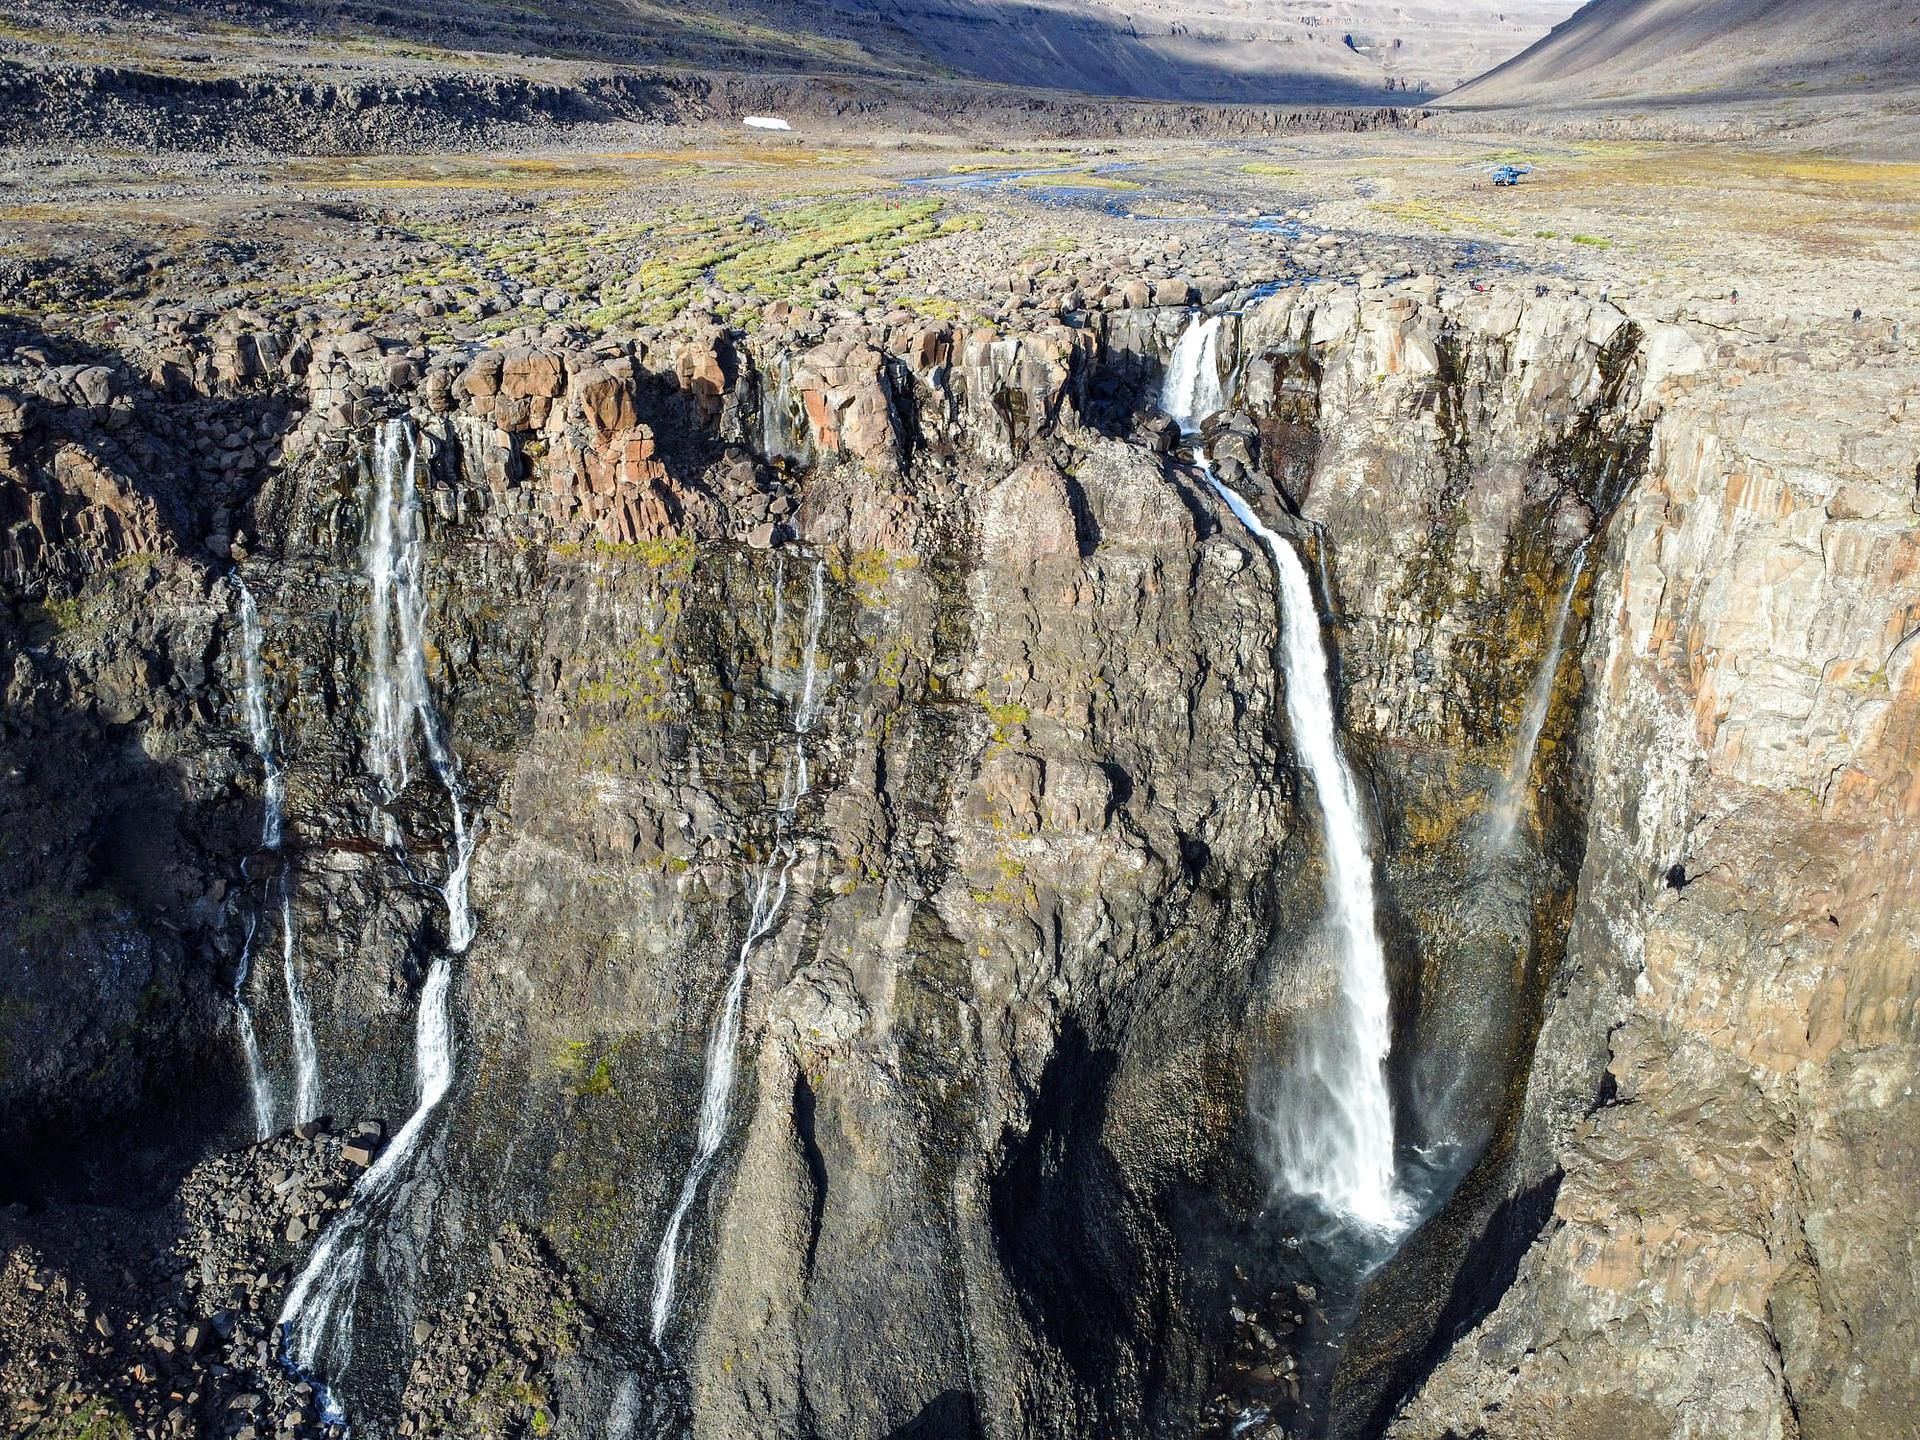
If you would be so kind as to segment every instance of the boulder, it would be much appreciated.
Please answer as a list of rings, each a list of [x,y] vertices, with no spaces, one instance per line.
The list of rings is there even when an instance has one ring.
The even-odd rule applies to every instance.
[[[1184,278],[1168,278],[1160,281],[1155,285],[1152,296],[1152,305],[1159,307],[1185,307],[1193,302],[1194,289],[1190,281]]]
[[[506,352],[501,367],[499,392],[502,397],[512,399],[551,399],[559,397],[564,392],[564,364],[560,356],[546,351],[530,349],[514,349]]]

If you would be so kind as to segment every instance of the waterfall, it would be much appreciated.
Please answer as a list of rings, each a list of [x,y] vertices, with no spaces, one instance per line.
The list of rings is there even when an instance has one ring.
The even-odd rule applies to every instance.
[[[320,1081],[317,1052],[310,1010],[304,985],[295,962],[295,934],[293,900],[293,872],[290,864],[283,872],[280,887],[280,907],[283,971],[295,1063],[295,1089],[292,1123],[299,1124],[314,1119],[320,1112]]]
[[[456,954],[465,951],[474,934],[467,885],[474,840],[467,823],[457,765],[432,698],[427,672],[424,518],[416,483],[417,455],[411,422],[404,418],[383,421],[376,433],[373,510],[370,517],[365,560],[371,595],[371,630],[368,691],[370,767],[385,787],[388,804],[399,797],[409,783],[408,745],[416,723],[430,764],[448,797],[452,817],[453,847],[443,888],[449,948]]]
[[[325,1377],[336,1386],[351,1361],[354,1311],[365,1266],[365,1251],[376,1227],[390,1213],[424,1135],[427,1122],[450,1088],[453,1076],[450,957],[442,953],[430,966],[420,997],[416,1021],[416,1106],[406,1123],[356,1183],[347,1208],[314,1249],[284,1303],[279,1318],[286,1362],[303,1377]],[[329,1392],[324,1403],[330,1423],[344,1423],[344,1415]]]
[[[251,971],[252,951],[258,926],[257,918],[249,922],[232,993],[235,1009],[236,1024],[248,1070],[249,1087],[257,1138],[263,1140],[271,1137],[275,1131],[272,1096],[257,1038],[256,1028],[245,994]]]
[[[672,1314],[681,1239],[685,1222],[716,1159],[725,1134],[737,1066],[737,1052],[749,960],[761,942],[776,929],[798,853],[790,831],[798,804],[808,793],[810,782],[804,742],[820,716],[826,695],[819,679],[818,650],[825,609],[824,562],[815,562],[810,585],[808,607],[803,623],[802,669],[793,711],[793,745],[786,760],[776,813],[774,843],[756,878],[747,924],[718,1017],[709,1038],[695,1152],[655,1256],[650,1331],[655,1345],[662,1345]],[[776,607],[776,627],[769,642],[777,658],[782,607]]]
[[[285,783],[274,740],[266,691],[262,653],[263,635],[256,604],[248,586],[236,570],[231,578],[238,593],[242,640],[244,710],[253,747],[264,769],[261,849],[277,852],[283,840]]]
[[[1372,1232],[1392,1235],[1405,1227],[1409,1210],[1395,1183],[1393,1118],[1385,1068],[1391,1040],[1390,1005],[1384,951],[1377,931],[1369,839],[1353,776],[1341,751],[1321,627],[1306,569],[1293,546],[1263,523],[1243,498],[1215,476],[1200,456],[1208,481],[1245,527],[1261,541],[1272,559],[1280,616],[1286,708],[1299,757],[1318,798],[1325,843],[1324,891],[1335,962],[1333,994],[1323,1007],[1301,1019],[1294,1060],[1271,1116],[1272,1141],[1283,1187]],[[1176,349],[1161,404],[1187,430],[1224,405],[1218,371],[1219,321],[1195,317]]]
[[[1206,319],[1196,314],[1176,344],[1162,389],[1161,408],[1180,425],[1183,434],[1196,434],[1205,420],[1228,405],[1220,370],[1219,347],[1225,316]]]
[[[409,420],[383,421],[376,434],[372,503],[364,558],[370,593],[369,679],[367,700],[369,768],[385,789],[381,807],[391,836],[401,833],[387,809],[409,784],[409,746],[416,726],[431,768],[449,799],[454,844],[442,890],[447,916],[446,947],[430,964],[418,1001],[415,1030],[416,1101],[412,1114],[355,1186],[345,1211],[316,1246],[283,1305],[279,1318],[285,1362],[295,1373],[319,1382],[329,1421],[344,1424],[346,1418],[331,1395],[352,1360],[353,1321],[370,1241],[395,1208],[432,1116],[447,1094],[454,1076],[451,1004],[452,957],[464,953],[475,933],[466,884],[475,841],[467,823],[458,767],[427,680],[424,521],[415,477],[417,453]],[[288,968],[290,1002],[296,977]]]
[[[808,460],[808,439],[803,422],[796,433],[791,385],[792,377],[792,362],[782,353],[773,362],[772,373],[762,372],[760,378],[760,427],[761,453],[769,460],[785,459],[800,464]]]
[[[1528,792],[1535,754],[1550,710],[1575,594],[1584,568],[1589,543],[1584,541],[1576,552],[1567,584],[1562,593],[1550,629],[1546,652],[1531,689],[1516,748],[1501,783],[1480,847],[1483,859],[1491,860],[1507,852],[1515,839]]]
[[[252,745],[264,768],[261,850],[279,852],[284,838],[285,780],[275,741],[267,697],[262,658],[263,636],[257,606],[248,586],[236,570],[230,577],[238,593],[241,624],[245,713]],[[295,964],[291,864],[284,866],[279,882],[283,963],[289,1002],[289,1022],[295,1065],[294,1124],[312,1118],[320,1106],[317,1052],[310,1015]],[[249,925],[234,989],[237,1023],[248,1066],[253,1107],[259,1136],[263,1139],[273,1134],[273,1102],[246,993],[259,926],[257,917]]]

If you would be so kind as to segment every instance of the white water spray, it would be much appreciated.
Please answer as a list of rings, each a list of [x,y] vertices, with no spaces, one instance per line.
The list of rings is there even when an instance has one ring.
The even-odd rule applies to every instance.
[[[250,1008],[245,998],[245,991],[251,972],[252,949],[258,926],[256,919],[249,924],[233,989],[236,1023],[247,1066],[251,1101],[258,1139],[271,1138],[275,1129],[272,1097]]]
[[[1515,840],[1528,793],[1534,759],[1550,710],[1575,594],[1586,562],[1587,542],[1576,551],[1567,586],[1562,593],[1551,625],[1547,649],[1531,690],[1516,748],[1501,783],[1481,844],[1482,858],[1489,861],[1507,853]]]
[[[1270,1120],[1281,1182],[1290,1193],[1315,1199],[1328,1210],[1369,1231],[1389,1236],[1406,1227],[1409,1207],[1395,1184],[1393,1120],[1385,1068],[1391,1041],[1390,1006],[1384,952],[1377,930],[1369,840],[1355,782],[1341,751],[1321,627],[1307,572],[1292,544],[1264,524],[1242,497],[1215,477],[1201,457],[1208,480],[1243,525],[1261,541],[1273,560],[1281,623],[1281,656],[1286,682],[1286,706],[1295,744],[1321,808],[1326,852],[1324,888],[1335,961],[1333,992],[1319,1011],[1301,1018],[1296,1054]],[[1188,431],[1224,404],[1218,372],[1219,320],[1196,317],[1178,343],[1161,404]]]
[[[238,594],[241,624],[245,713],[251,741],[264,770],[261,849],[277,852],[283,840],[285,782],[274,739],[264,677],[263,636],[258,610],[249,588],[236,570],[231,577]]]
[[[685,1222],[715,1162],[725,1134],[737,1068],[737,1052],[749,960],[759,944],[775,930],[789,887],[789,878],[798,853],[790,832],[799,801],[808,793],[810,781],[804,744],[820,715],[826,695],[819,678],[818,649],[825,609],[824,562],[816,562],[811,578],[808,607],[803,623],[802,666],[799,691],[794,703],[793,744],[784,767],[773,846],[756,879],[747,926],[716,1024],[709,1038],[696,1149],[655,1257],[650,1331],[655,1345],[662,1345],[672,1314],[681,1239]],[[777,655],[779,621],[785,609],[778,605],[771,643]]]
[[[1205,419],[1226,407],[1227,399],[1221,374],[1219,350],[1224,317],[1205,319],[1196,314],[1177,342],[1163,384],[1161,408],[1179,424],[1184,435],[1197,433]]]
[[[454,1066],[451,1005],[452,957],[465,951],[475,933],[466,883],[473,850],[457,766],[427,680],[424,524],[415,475],[417,455],[410,421],[384,421],[376,433],[373,495],[365,557],[370,592],[369,763],[390,805],[408,785],[410,744],[416,724],[431,767],[444,788],[451,806],[453,846],[442,891],[447,911],[446,949],[431,963],[421,990],[416,1018],[416,1105],[405,1124],[355,1186],[346,1211],[316,1246],[279,1314],[286,1362],[296,1373],[320,1382],[329,1421],[344,1424],[346,1418],[331,1394],[351,1363],[353,1320],[370,1240],[391,1213],[407,1180],[430,1119],[452,1085]],[[388,834],[400,834],[388,813]]]

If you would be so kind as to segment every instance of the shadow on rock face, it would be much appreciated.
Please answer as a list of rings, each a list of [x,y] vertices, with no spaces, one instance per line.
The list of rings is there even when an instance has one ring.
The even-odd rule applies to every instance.
[[[1059,1353],[1086,1393],[1104,1396],[1124,1413],[1131,1399],[1113,1394],[1117,1378],[1138,1371],[1154,1318],[1143,1302],[1153,1293],[1136,1223],[1130,1223],[1126,1179],[1103,1142],[1111,1087],[1119,1058],[1111,1051],[1094,1049],[1085,1031],[1074,1023],[1066,1029],[1042,1076],[1031,1131],[1010,1146],[1007,1160],[991,1185],[991,1213],[1002,1262],[1033,1330]]]
[[[981,1433],[973,1396],[962,1391],[949,1390],[930,1401],[913,1420],[893,1431],[887,1440],[975,1440]]]

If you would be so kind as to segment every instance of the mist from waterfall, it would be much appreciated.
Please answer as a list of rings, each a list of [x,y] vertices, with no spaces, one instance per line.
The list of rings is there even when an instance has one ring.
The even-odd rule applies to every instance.
[[[279,1319],[287,1366],[318,1386],[330,1421],[346,1423],[334,1395],[352,1360],[354,1314],[367,1264],[367,1247],[400,1200],[431,1118],[451,1088],[454,1072],[451,994],[453,957],[464,952],[475,934],[466,883],[473,847],[457,765],[427,680],[424,519],[416,479],[418,456],[410,420],[383,421],[375,435],[371,508],[364,557],[370,596],[369,682],[367,695],[369,768],[385,789],[381,811],[396,846],[401,833],[389,810],[410,781],[409,752],[416,727],[431,768],[448,796],[453,834],[448,870],[441,889],[446,909],[446,946],[430,964],[420,994],[415,1024],[416,1104],[408,1119],[356,1184],[345,1211],[316,1246],[283,1305]]]
[[[650,1332],[656,1346],[661,1346],[672,1317],[683,1230],[689,1214],[717,1158],[729,1119],[749,962],[756,949],[777,927],[798,852],[791,833],[797,805],[811,789],[805,742],[820,717],[826,696],[818,666],[819,643],[825,615],[825,563],[816,561],[810,581],[808,607],[803,621],[801,669],[798,691],[793,700],[792,744],[783,767],[773,844],[756,877],[746,927],[719,1013],[709,1038],[695,1152],[655,1255]],[[784,604],[779,595],[784,566],[776,571],[776,605],[770,643],[777,661]]]
[[[1550,627],[1548,646],[1531,688],[1516,747],[1500,785],[1479,845],[1483,860],[1490,862],[1511,851],[1528,798],[1534,760],[1551,706],[1575,596],[1588,554],[1588,541],[1576,551],[1567,584],[1563,590]]]
[[[252,966],[252,953],[259,922],[256,918],[249,921],[232,992],[235,1009],[235,1021],[247,1067],[250,1097],[257,1138],[265,1140],[275,1133],[273,1100],[250,1007],[245,997]]]
[[[263,766],[261,849],[276,852],[281,846],[284,826],[285,780],[275,744],[266,690],[263,657],[263,633],[256,603],[248,586],[236,570],[231,578],[238,595],[241,624],[244,709],[252,745]]]
[[[1310,1198],[1349,1223],[1378,1235],[1396,1235],[1410,1222],[1409,1203],[1396,1184],[1393,1116],[1385,1066],[1391,1043],[1391,1015],[1385,956],[1377,928],[1370,841],[1355,782],[1341,749],[1320,620],[1307,572],[1293,545],[1264,524],[1243,497],[1216,478],[1202,453],[1199,463],[1213,488],[1245,527],[1261,541],[1272,559],[1280,620],[1286,708],[1298,755],[1317,797],[1324,825],[1326,922],[1334,960],[1330,992],[1298,1019],[1295,1050],[1267,1122],[1279,1183],[1290,1194]],[[1162,394],[1162,408],[1188,433],[1225,403],[1219,363],[1221,319],[1195,316],[1176,347]]]

